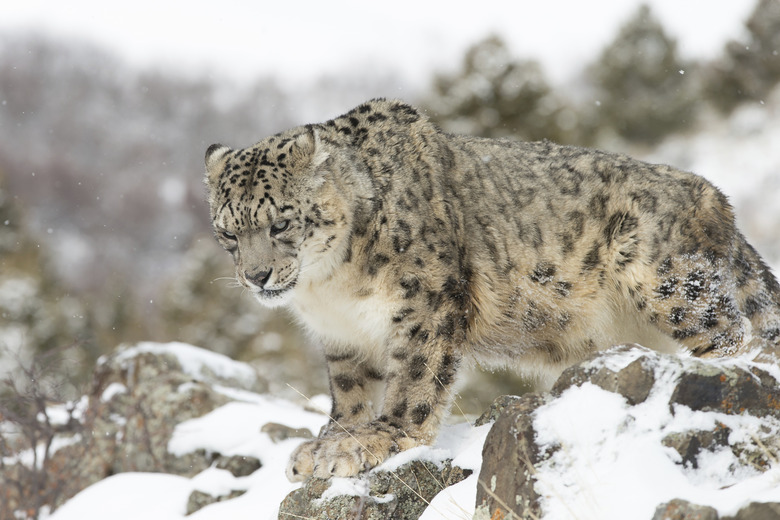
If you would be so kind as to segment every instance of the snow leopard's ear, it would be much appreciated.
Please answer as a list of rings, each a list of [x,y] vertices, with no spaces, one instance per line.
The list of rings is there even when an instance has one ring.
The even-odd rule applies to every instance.
[[[324,163],[328,158],[329,154],[320,140],[317,130],[313,126],[309,125],[305,128],[305,131],[296,137],[289,150],[290,156],[289,165],[292,172],[296,173],[315,170]]]
[[[207,182],[218,177],[221,172],[219,167],[227,153],[231,152],[233,150],[225,145],[217,144],[212,144],[207,150],[205,155],[206,175],[206,180]]]

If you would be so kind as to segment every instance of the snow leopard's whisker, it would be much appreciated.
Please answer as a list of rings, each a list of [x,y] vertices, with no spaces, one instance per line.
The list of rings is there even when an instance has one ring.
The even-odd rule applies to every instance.
[[[309,271],[315,266],[323,260],[320,259],[302,266],[300,267],[299,272],[299,276],[305,274]]]
[[[224,285],[227,287],[235,288],[236,287],[240,287],[243,285],[234,277],[217,277],[210,282],[212,283],[226,280],[229,282]]]

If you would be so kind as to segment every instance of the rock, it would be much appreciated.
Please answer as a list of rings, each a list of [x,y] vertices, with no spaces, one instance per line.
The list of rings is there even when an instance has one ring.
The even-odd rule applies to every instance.
[[[541,440],[534,426],[542,407],[553,407],[564,394],[586,390],[584,385],[593,385],[623,397],[626,406],[625,419],[604,430],[611,436],[593,442],[610,443],[646,414],[641,407],[652,399],[655,413],[668,402],[668,412],[658,425],[642,421],[642,429],[651,428],[658,432],[662,445],[677,452],[669,460],[680,466],[680,477],[695,479],[705,454],[722,456],[730,450],[733,457],[726,459],[731,480],[723,485],[729,487],[752,474],[770,469],[780,448],[780,415],[780,384],[773,374],[779,373],[775,366],[758,364],[743,360],[705,360],[662,354],[634,345],[623,345],[598,354],[564,371],[548,395],[525,395],[518,399],[500,398],[486,414],[486,420],[498,416],[485,442],[477,496],[475,518],[539,518],[545,514],[539,493],[546,493],[546,501],[555,498],[554,487],[539,486],[539,471],[546,470],[548,479],[555,479],[555,467],[562,472],[577,472],[576,459],[563,456],[552,470],[545,463],[562,449],[548,430],[546,442]],[[657,507],[654,519],[718,519],[717,511],[707,505],[694,505],[678,499]],[[685,429],[691,413],[711,413],[717,414],[704,421],[691,421],[695,426]],[[761,505],[753,507],[762,514],[774,514],[774,505]],[[576,490],[579,483],[561,474],[560,481]],[[713,424],[711,430],[701,424]],[[680,413],[683,420],[673,420]],[[621,409],[617,404],[612,413]]]
[[[184,344],[143,343],[136,346],[122,346],[114,354],[100,359],[96,367],[88,397],[88,405],[82,419],[82,440],[62,448],[53,454],[55,467],[74,468],[61,476],[67,485],[55,507],[86,487],[110,475],[129,471],[144,472],[161,472],[190,477],[209,467],[216,456],[200,450],[183,456],[176,456],[168,452],[168,444],[177,424],[203,415],[232,400],[215,389],[215,385],[241,390],[262,389],[265,385],[249,366],[211,352]],[[67,463],[72,460],[79,462],[75,465]]]
[[[260,431],[267,434],[275,444],[289,438],[297,438],[310,439],[314,437],[311,431],[305,428],[294,428],[278,423],[270,422],[263,425]]]
[[[186,514],[189,515],[199,510],[208,505],[216,502],[217,498],[207,493],[195,489],[190,495],[187,502],[186,510]]]
[[[163,472],[186,476],[192,476],[211,465],[211,457],[202,452],[179,458],[167,452],[167,446],[176,425],[186,420],[201,416],[226,403],[231,399],[213,389],[213,383],[244,389],[252,383],[218,376],[196,361],[201,354],[210,358],[216,354],[180,344],[162,344],[144,343],[136,347],[121,348],[114,355],[101,360],[96,368],[88,413],[92,431],[93,457],[111,474],[129,471]],[[179,349],[171,349],[170,345],[176,345]],[[190,364],[185,371],[184,362]]]
[[[747,411],[754,416],[772,416],[780,419],[780,388],[774,378],[766,371],[756,367],[749,369],[737,366],[726,367],[712,366],[697,372],[684,373],[681,377],[669,404],[682,404],[694,410],[709,411],[719,411],[730,414],[740,414]]]
[[[475,519],[542,518],[560,490],[573,502],[597,489],[578,476],[578,461],[589,457],[580,445],[580,426],[587,435],[587,450],[619,460],[622,455],[608,450],[615,446],[631,446],[632,436],[625,443],[615,442],[615,436],[650,431],[642,441],[655,443],[666,467],[679,466],[679,478],[701,478],[716,459],[715,473],[729,476],[719,486],[732,489],[744,475],[757,475],[772,468],[780,449],[780,387],[777,367],[745,361],[705,360],[661,354],[636,346],[625,345],[598,354],[564,371],[549,393],[499,397],[477,421],[478,425],[494,422],[482,450],[483,461],[477,484]],[[63,486],[62,501],[97,480],[122,471],[154,471],[190,477],[213,465],[232,474],[214,473],[227,482],[217,497],[200,490],[192,491],[187,504],[188,513],[243,494],[243,480],[236,483],[231,479],[246,477],[262,467],[258,458],[198,451],[181,457],[167,451],[175,426],[244,396],[243,390],[263,387],[249,367],[185,345],[145,344],[126,348],[99,362],[90,391],[78,420],[82,439],[55,452],[56,483]],[[355,479],[310,480],[283,499],[278,518],[308,518],[417,519],[440,489],[463,480],[471,473],[446,462],[411,461],[391,472],[374,470]],[[677,499],[658,506],[654,519],[718,519],[716,512],[706,504],[698,505]],[[312,436],[311,431],[267,422],[256,435],[266,434],[275,442]],[[742,509],[732,520],[778,518],[778,504],[752,504]],[[600,420],[590,421],[580,410],[595,414]],[[580,421],[571,427],[565,421],[570,415]],[[595,402],[606,411],[602,414],[589,406]],[[591,486],[577,496],[583,482]],[[644,519],[654,514],[652,509],[642,512]],[[14,467],[4,469],[5,474],[14,476]],[[557,422],[544,422],[545,417],[554,417]],[[545,416],[551,409],[560,415]]]
[[[758,443],[736,442],[732,443],[728,440],[732,430],[721,424],[717,424],[713,430],[694,430],[672,433],[662,439],[663,444],[674,449],[680,456],[684,466],[694,469],[699,467],[698,458],[704,452],[715,452],[725,449],[729,449],[742,466],[752,468],[761,472],[767,471],[772,463],[773,454],[780,453],[780,440],[765,433],[759,435],[765,438]]]
[[[235,498],[244,494],[245,490],[235,490],[230,492],[230,494],[216,497],[204,492],[195,489],[189,496],[186,508],[186,514],[189,515],[211,504]]]
[[[346,495],[324,496],[334,481],[313,478],[309,479],[301,488],[290,493],[281,504],[279,511],[279,519],[302,518],[325,520],[339,518],[359,518],[363,520],[382,520],[388,518],[403,520],[417,519],[425,509],[432,498],[442,489],[466,478],[471,472],[451,465],[451,461],[446,461],[440,466],[428,461],[413,461],[403,465],[393,472],[383,471],[372,471],[360,479],[337,479],[352,481],[356,488],[366,491],[359,495]]]
[[[517,396],[507,395],[497,397],[487,410],[475,421],[474,426],[480,426],[496,421],[506,408],[520,400],[521,398]]]
[[[665,504],[659,505],[656,510],[652,520],[718,520],[719,516],[717,510],[708,506],[699,506],[680,499],[675,499]]]
[[[754,502],[742,508],[735,516],[723,517],[723,520],[776,520],[780,519],[780,504],[776,503],[760,503]]]
[[[504,518],[512,514],[522,518],[538,518],[541,513],[538,503],[538,496],[534,489],[534,467],[541,459],[540,451],[534,441],[533,412],[546,402],[544,397],[534,394],[528,394],[506,406],[487,436],[482,453],[483,461],[478,481],[475,518],[479,515],[489,518]]]
[[[216,459],[216,468],[226,470],[236,477],[242,477],[250,475],[262,467],[260,460],[254,457],[237,455],[232,457],[221,456]]]
[[[587,381],[608,391],[620,394],[625,397],[629,404],[634,405],[644,402],[655,382],[655,376],[652,358],[639,356],[625,366],[618,369],[614,364],[591,363],[595,360],[603,359],[602,353],[598,353],[585,361],[567,368],[561,375],[554,385],[551,392],[554,396],[559,396],[563,391],[572,386],[578,386]],[[618,357],[622,355],[635,356],[642,352],[651,352],[650,350],[635,344],[619,346],[609,350],[610,356]]]
[[[719,424],[714,431],[702,430],[694,430],[683,432],[675,432],[668,435],[661,440],[663,444],[674,449],[680,454],[683,464],[693,468],[698,468],[698,456],[703,450],[713,451],[719,447],[724,446],[729,446],[728,440],[731,430],[726,426]]]

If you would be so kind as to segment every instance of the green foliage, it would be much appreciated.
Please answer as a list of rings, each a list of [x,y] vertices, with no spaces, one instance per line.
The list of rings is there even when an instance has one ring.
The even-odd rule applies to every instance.
[[[698,83],[693,65],[682,61],[678,56],[676,42],[667,35],[660,23],[652,14],[648,6],[643,5],[632,19],[624,25],[613,42],[607,46],[596,63],[589,68],[589,75],[596,88],[599,124],[602,129],[610,129],[627,140],[641,143],[654,144],[669,134],[691,126],[697,107],[697,87]]]
[[[576,113],[553,93],[536,61],[514,59],[502,38],[491,36],[470,48],[464,58],[461,71],[453,76],[440,75],[435,78],[433,86],[434,92],[428,104],[433,120],[446,131],[491,137],[517,136],[531,141],[546,138],[569,143],[577,126]]]
[[[776,0],[760,0],[746,23],[747,36],[745,41],[730,41],[727,45],[722,59],[711,66],[706,84],[706,94],[713,104],[724,113],[730,113],[739,103],[764,99],[780,80],[780,3]]]

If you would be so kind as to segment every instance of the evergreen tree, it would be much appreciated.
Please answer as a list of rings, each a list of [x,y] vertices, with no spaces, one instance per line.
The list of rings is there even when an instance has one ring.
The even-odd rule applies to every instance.
[[[515,136],[529,140],[547,139],[571,142],[577,126],[577,117],[573,110],[562,103],[553,93],[544,76],[540,65],[535,61],[514,59],[502,38],[491,36],[470,48],[465,55],[461,71],[453,76],[440,75],[435,78],[433,87],[434,93],[428,104],[433,120],[446,131],[491,137]]]
[[[747,101],[758,101],[764,99],[780,80],[780,0],[760,0],[746,23],[748,32],[746,42],[731,41],[726,45],[725,54],[722,60],[713,64],[709,71],[706,91],[713,104],[723,112],[728,113],[740,103]]]
[[[660,22],[653,16],[649,7],[643,4],[636,15],[623,26],[615,40],[603,51],[599,60],[588,70],[597,90],[596,103],[599,107],[598,116],[601,128],[608,128],[629,141],[651,144],[658,141],[669,133],[684,129],[692,124],[696,108],[696,79],[692,64],[684,63],[678,56],[676,42],[666,34]]]

